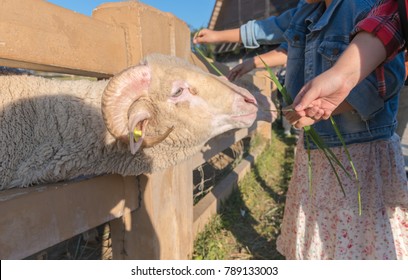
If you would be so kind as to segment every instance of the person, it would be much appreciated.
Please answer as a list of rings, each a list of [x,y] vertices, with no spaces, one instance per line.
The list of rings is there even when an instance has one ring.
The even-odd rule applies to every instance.
[[[398,53],[404,50],[405,40],[404,42],[398,11],[398,4],[396,0],[381,0],[378,4],[370,13],[368,17],[358,23],[354,31],[355,36],[351,43],[333,67],[306,84],[300,91],[294,100],[293,105],[297,113],[299,118],[305,116],[317,119],[327,119],[335,109],[348,95],[355,86],[377,68],[377,75],[381,77],[383,69],[381,65],[384,61],[390,60]],[[379,91],[384,91],[384,83],[380,82]],[[296,117],[293,115],[293,122],[296,123]],[[299,127],[303,124],[296,124]]]
[[[339,176],[346,194],[343,194],[325,156],[310,142],[310,153],[306,149],[304,137],[299,138],[292,177],[288,188],[281,233],[277,241],[277,249],[288,259],[408,259],[408,192],[403,160],[399,140],[394,134],[396,109],[398,104],[398,94],[404,80],[403,69],[403,56],[397,55],[384,65],[384,79],[387,86],[383,95],[377,94],[377,75],[371,74],[358,84],[336,110],[334,118],[338,125],[359,176],[359,182],[361,186],[362,214],[359,214],[358,195],[358,187],[353,179],[339,171]],[[260,43],[276,44],[287,41],[286,88],[294,99],[303,85],[330,68],[349,44],[349,35],[355,25],[372,9],[375,1],[329,0],[322,1],[306,0],[303,4],[278,16],[259,21],[250,21],[237,29],[218,31],[210,31],[206,30],[197,36],[196,41],[201,43],[228,40],[242,41],[245,47],[258,47]],[[346,168],[350,170],[350,165],[335,131],[328,120],[318,121],[305,116],[301,119],[311,124],[322,139]],[[309,154],[311,159],[312,174],[309,178],[308,159]],[[312,189],[308,188],[311,179]]]

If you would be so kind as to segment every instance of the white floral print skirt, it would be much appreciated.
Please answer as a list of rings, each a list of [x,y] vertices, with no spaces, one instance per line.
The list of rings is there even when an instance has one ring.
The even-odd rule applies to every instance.
[[[312,189],[309,188],[308,163],[307,152],[303,147],[302,141],[298,142],[293,173],[287,194],[284,216],[280,235],[277,241],[278,251],[289,259],[408,259],[408,188],[403,156],[401,150],[399,137],[395,134],[391,139],[359,144],[354,144],[347,146],[357,170],[361,187],[362,212],[359,216],[358,187],[354,180],[347,177],[341,169],[337,168],[346,196],[342,191],[333,171],[324,155],[316,149],[311,152],[312,164]],[[349,172],[353,174],[344,149],[340,147],[331,149]]]

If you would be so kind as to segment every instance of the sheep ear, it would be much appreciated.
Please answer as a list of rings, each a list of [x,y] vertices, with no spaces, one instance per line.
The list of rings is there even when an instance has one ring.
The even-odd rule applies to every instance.
[[[127,69],[112,78],[109,82],[102,96],[102,115],[106,126],[108,130],[115,138],[125,142],[129,141],[128,137],[129,133],[128,128],[128,111],[132,104],[143,96],[147,96],[151,80],[151,71],[149,66],[145,65],[139,65]]]

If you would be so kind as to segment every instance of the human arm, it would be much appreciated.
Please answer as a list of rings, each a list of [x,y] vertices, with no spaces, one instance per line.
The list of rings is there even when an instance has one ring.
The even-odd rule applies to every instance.
[[[271,17],[267,19],[259,21],[252,20],[238,28],[223,30],[217,30],[203,29],[197,32],[192,40],[194,44],[220,43],[225,42],[235,42],[244,43],[244,46],[248,48],[254,48],[259,47],[259,43],[263,43],[274,44],[283,42],[283,38],[282,35],[285,30],[285,28],[290,22],[291,16],[296,9],[292,9],[278,17]]]
[[[335,109],[340,105],[354,87],[378,67],[386,58],[386,50],[380,39],[370,33],[364,32],[360,32],[355,37],[351,43],[341,56],[334,66],[306,84],[300,91],[294,101],[293,106],[300,116],[306,116],[318,119],[328,119]],[[308,108],[311,104],[314,107]]]
[[[287,60],[287,55],[285,50],[278,48],[266,53],[250,58],[246,60],[242,63],[232,68],[228,75],[228,79],[232,81],[237,79],[247,73],[256,68],[264,68],[265,66],[262,61],[263,60],[269,67],[273,67],[282,65],[286,64]]]
[[[357,34],[348,48],[333,68],[317,77],[304,86],[299,95],[294,102],[295,105],[302,105],[296,108],[301,115],[307,114],[315,118],[319,117],[318,109],[321,101],[324,110],[323,117],[327,119],[333,110],[350,92],[361,81],[375,69],[377,73],[383,71],[382,65],[377,68],[384,60],[391,61],[404,47],[404,42],[401,30],[399,17],[397,12],[398,6],[397,1],[393,0],[382,0],[370,13],[368,17],[358,23],[353,33]],[[305,109],[313,100],[317,100],[315,109]],[[378,87],[379,94],[384,94],[385,88]]]
[[[218,31],[206,29],[201,30],[196,33],[193,39],[193,43],[196,44],[216,43],[227,42],[241,42],[240,30],[241,29],[237,28],[235,29],[231,29]]]

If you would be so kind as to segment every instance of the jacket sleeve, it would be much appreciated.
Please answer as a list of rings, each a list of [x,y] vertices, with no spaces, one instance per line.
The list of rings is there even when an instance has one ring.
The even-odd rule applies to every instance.
[[[293,16],[301,5],[304,5],[304,1],[299,1],[299,2],[296,8],[290,9],[283,13],[278,16],[273,16],[263,20],[252,20],[248,22],[240,27],[240,33],[243,45],[247,48],[258,48],[262,44],[279,44],[284,42],[283,34],[289,26]]]
[[[404,49],[405,40],[402,34],[400,20],[398,12],[398,4],[396,0],[383,0],[378,2],[378,5],[372,9],[368,16],[357,24],[355,28],[352,32],[352,37],[359,32],[364,31],[375,35],[383,44],[386,50],[388,61],[394,58],[398,53]]]

